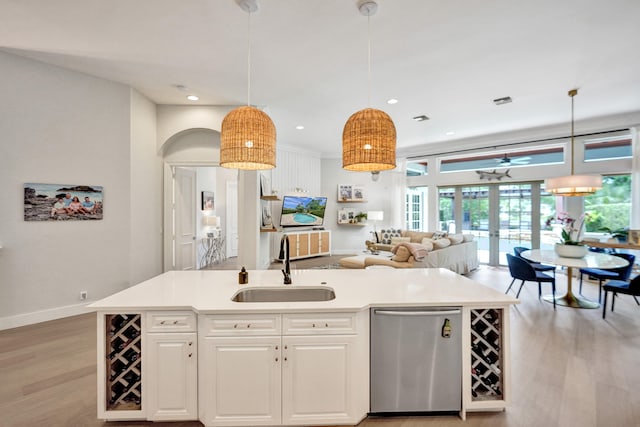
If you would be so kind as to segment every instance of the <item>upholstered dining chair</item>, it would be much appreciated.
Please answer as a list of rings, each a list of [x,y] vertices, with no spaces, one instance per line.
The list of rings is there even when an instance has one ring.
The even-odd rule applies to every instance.
[[[626,259],[628,262],[628,266],[610,269],[582,268],[579,270],[580,274],[579,293],[582,294],[583,275],[597,279],[599,283],[599,293],[598,302],[601,302],[603,281],[608,280],[616,280],[625,282],[628,281],[635,261],[635,255],[624,253],[617,253],[613,255]]]
[[[518,246],[513,248],[513,250],[515,255],[523,259],[529,263],[534,269],[534,270],[542,272],[552,271],[555,278],[555,273],[556,267],[551,265],[546,265],[541,263],[529,261],[521,256],[521,253],[527,250],[530,250],[530,248]]]
[[[613,313],[614,309],[615,299],[618,294],[632,295],[639,306],[640,304],[637,298],[640,294],[640,275],[638,275],[629,282],[617,280],[612,280],[606,283],[603,287],[604,293],[603,312],[602,317],[605,318],[608,292],[612,292],[611,310]]]
[[[521,284],[515,297],[518,298],[525,281],[532,281],[538,283],[538,298],[541,298],[541,283],[551,283],[553,299],[553,306],[555,311],[556,306],[555,297],[555,278],[543,272],[537,271],[523,258],[509,254],[506,254],[510,274],[513,279],[505,292],[507,294],[516,280],[521,280]]]

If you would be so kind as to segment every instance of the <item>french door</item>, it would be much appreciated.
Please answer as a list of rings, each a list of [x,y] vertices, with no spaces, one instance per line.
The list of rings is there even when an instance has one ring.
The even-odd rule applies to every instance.
[[[540,248],[541,210],[540,182],[532,183],[495,183],[473,186],[459,186],[439,189],[440,225],[441,230],[452,232],[458,230],[463,233],[473,234],[478,242],[478,256],[481,263],[492,265],[506,265],[506,253],[513,253],[514,246],[524,246],[530,248]]]

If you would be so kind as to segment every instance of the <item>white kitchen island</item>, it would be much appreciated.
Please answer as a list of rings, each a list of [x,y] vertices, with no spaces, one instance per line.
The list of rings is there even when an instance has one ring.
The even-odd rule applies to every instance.
[[[293,287],[331,287],[336,298],[328,301],[286,302],[236,302],[231,299],[238,290],[256,287],[282,287],[282,273],[277,270],[249,271],[249,285],[238,285],[238,271],[180,271],[168,272],[92,304],[98,315],[98,419],[199,420],[206,426],[298,425],[358,424],[369,412],[369,307],[463,307],[462,348],[462,418],[470,410],[504,410],[509,399],[509,306],[518,300],[444,269],[403,269],[339,270],[292,270]]]

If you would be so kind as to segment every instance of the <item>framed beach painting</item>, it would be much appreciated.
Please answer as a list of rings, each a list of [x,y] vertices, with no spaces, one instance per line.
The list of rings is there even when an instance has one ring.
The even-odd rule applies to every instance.
[[[66,185],[60,184],[24,183],[24,221],[91,220],[102,220],[104,207],[103,192],[103,186],[87,185]]]

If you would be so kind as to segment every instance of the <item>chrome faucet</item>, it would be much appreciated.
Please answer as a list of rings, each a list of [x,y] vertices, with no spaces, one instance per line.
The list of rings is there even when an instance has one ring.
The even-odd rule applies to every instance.
[[[286,234],[281,238],[279,259],[284,259],[285,269],[281,270],[284,276],[284,284],[287,285],[292,283],[291,277],[290,266],[290,243],[289,238]]]

